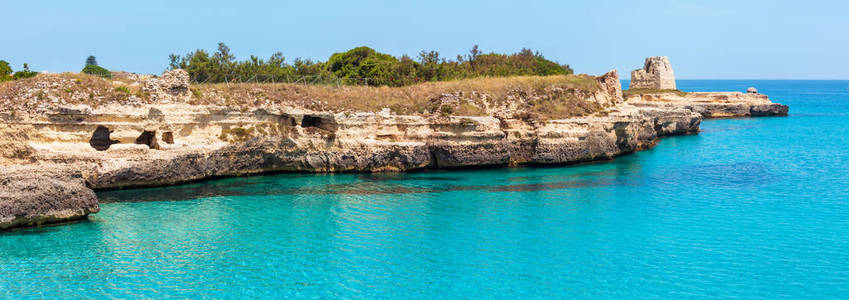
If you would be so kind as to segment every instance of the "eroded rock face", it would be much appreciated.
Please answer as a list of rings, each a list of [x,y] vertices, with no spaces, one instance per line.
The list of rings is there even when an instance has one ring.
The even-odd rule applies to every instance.
[[[612,70],[597,78],[604,92],[608,95],[612,102],[606,104],[611,106],[619,104],[623,102],[623,97],[621,83],[618,76],[618,72],[616,70]]]
[[[770,116],[786,116],[789,110],[789,106],[771,102],[767,95],[751,93],[731,92],[698,92],[682,93],[660,92],[632,94],[626,97],[626,102],[632,105],[643,107],[672,108],[685,108],[700,114],[705,118],[753,117]]]
[[[752,105],[750,108],[750,116],[786,116],[789,111],[789,107],[786,105],[773,103],[769,104]]]
[[[0,174],[0,230],[18,227],[39,225],[66,221],[84,218],[89,214],[99,212],[99,206],[95,193],[85,186],[83,179],[78,176],[75,177],[14,172]]]
[[[0,217],[0,226],[23,226],[79,218],[97,210],[90,202],[88,187],[98,189],[169,185],[218,176],[236,176],[278,171],[321,172],[393,172],[437,168],[469,168],[487,166],[549,165],[608,159],[652,146],[663,136],[696,133],[702,118],[732,115],[763,115],[781,113],[782,107],[770,102],[766,96],[740,93],[679,93],[630,95],[624,101],[617,73],[613,72],[594,78],[597,88],[574,91],[549,87],[514,97],[496,107],[487,104],[485,116],[459,116],[443,113],[400,115],[388,110],[377,112],[344,112],[316,111],[297,107],[273,106],[244,109],[222,106],[181,103],[134,105],[119,104],[99,107],[86,111],[59,110],[46,117],[37,113],[6,124],[17,145],[30,147],[32,162],[16,166],[44,176],[14,177],[0,187]],[[523,119],[522,108],[529,101],[547,101],[565,94],[600,109],[589,113],[557,119]],[[445,93],[433,100],[436,108],[454,104],[469,95]],[[6,167],[19,162],[2,165],[0,179],[12,178],[12,174],[30,174]],[[487,95],[471,95],[475,99],[488,99]],[[170,95],[164,85],[158,91]],[[74,121],[83,114],[84,121]]]
[[[28,133],[35,130],[30,126],[11,126],[7,124],[0,124],[0,164],[4,161],[19,162],[31,159],[35,151],[28,143],[28,141],[31,137]]]
[[[676,90],[676,85],[674,73],[670,63],[668,57],[664,56],[655,56],[646,58],[643,69],[634,70],[631,74],[630,89],[642,89],[665,90]]]
[[[185,70],[179,69],[164,72],[160,77],[147,79],[143,82],[142,91],[145,92],[150,93],[152,100],[162,103],[179,102],[187,100],[192,96],[189,90],[189,82],[190,78],[188,73]]]
[[[86,172],[88,184],[95,188],[116,188],[173,184],[216,176],[234,176],[276,171],[331,172],[370,172],[403,171],[437,168],[442,169],[475,167],[562,164],[610,158],[655,145],[658,137],[697,132],[701,117],[690,110],[678,109],[642,108],[621,104],[610,115],[558,120],[532,125],[516,119],[503,121],[493,117],[466,117],[426,118],[415,116],[391,116],[387,118],[376,114],[336,115],[332,140],[325,139],[328,130],[296,124],[292,130],[266,134],[257,134],[263,130],[254,129],[252,138],[211,149],[188,148],[180,153],[176,148],[169,151],[158,151],[146,158],[128,160],[114,159]]]

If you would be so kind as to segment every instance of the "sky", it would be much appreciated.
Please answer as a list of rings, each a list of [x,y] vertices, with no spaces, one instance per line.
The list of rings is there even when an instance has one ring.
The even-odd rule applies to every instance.
[[[16,71],[26,62],[32,70],[56,72],[81,70],[88,55],[95,55],[100,65],[112,70],[158,74],[167,68],[169,53],[183,54],[194,49],[214,50],[218,42],[225,42],[240,60],[252,55],[267,57],[277,51],[282,52],[290,63],[295,57],[325,60],[333,53],[364,45],[395,56],[406,54],[415,57],[420,50],[437,50],[446,58],[466,53],[475,43],[485,52],[514,53],[523,48],[531,48],[562,64],[569,64],[579,73],[600,74],[616,68],[623,79],[627,79],[631,70],[641,67],[646,56],[668,55],[678,79],[849,79],[849,17],[849,1],[714,0],[702,1],[643,0],[639,1],[501,1],[430,0],[426,1],[328,1],[312,0],[290,1],[252,0],[230,1],[170,1],[156,0],[134,1],[74,1],[0,0],[0,17],[5,23],[0,32],[0,60],[7,60]]]

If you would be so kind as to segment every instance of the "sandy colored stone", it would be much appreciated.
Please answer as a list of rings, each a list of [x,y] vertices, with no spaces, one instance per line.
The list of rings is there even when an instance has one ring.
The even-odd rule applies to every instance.
[[[568,91],[546,88],[545,93],[568,95],[600,108],[599,112],[580,117],[549,120],[529,117],[519,104],[552,96],[539,93],[519,95],[504,103],[487,103],[488,94],[474,94],[486,104],[486,116],[467,116],[436,114],[402,115],[385,109],[374,112],[343,112],[315,111],[301,107],[267,105],[249,109],[212,105],[192,105],[180,100],[181,89],[182,75],[159,78],[153,91],[171,100],[144,104],[110,103],[93,107],[70,108],[59,104],[4,119],[0,132],[17,150],[2,152],[0,163],[2,180],[0,210],[0,228],[34,225],[80,218],[97,211],[97,202],[91,190],[178,184],[213,177],[246,175],[274,171],[325,172],[395,172],[433,168],[469,168],[485,166],[551,165],[608,159],[656,145],[660,137],[696,133],[703,117],[757,115],[769,115],[781,112],[765,95],[734,93],[649,94],[623,96],[618,74],[614,71],[595,78],[598,88],[590,91]],[[108,129],[108,148],[100,152],[89,144],[98,127]],[[432,100],[437,105],[449,105],[468,95],[446,93]]]
[[[646,58],[643,68],[632,71],[629,89],[673,90],[677,89],[673,70],[669,61],[669,58],[665,56],[655,56]]]

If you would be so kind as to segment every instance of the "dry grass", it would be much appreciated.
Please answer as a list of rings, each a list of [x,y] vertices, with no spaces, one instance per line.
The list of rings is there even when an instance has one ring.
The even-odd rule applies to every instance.
[[[600,85],[596,77],[585,75],[558,75],[552,76],[491,77],[441,82],[431,82],[403,87],[346,86],[311,85],[279,83],[199,84],[190,86],[191,97],[187,102],[194,105],[222,105],[247,110],[278,105],[297,107],[318,111],[347,112],[365,111],[376,112],[388,107],[393,113],[410,115],[429,114],[480,116],[508,111],[512,114],[534,115],[538,118],[549,119],[588,115],[603,109],[583,100],[600,90]],[[141,105],[152,103],[151,97],[140,91],[140,83],[127,78],[108,80],[86,74],[65,73],[41,75],[27,79],[0,83],[0,112],[16,111],[43,112],[48,105],[85,104],[95,107],[107,104]]]
[[[405,87],[335,86],[320,86],[316,85],[245,83],[237,84],[216,84],[196,85],[192,86],[193,104],[212,104],[236,106],[261,105],[267,103],[287,104],[315,110],[344,111],[379,111],[384,108],[390,108],[393,112],[401,114],[441,113],[464,115],[486,115],[485,107],[503,106],[520,98],[531,99],[550,95],[554,91],[565,96],[581,93],[596,92],[600,87],[595,77],[584,75],[560,75],[558,76],[530,76],[481,78],[442,82],[431,82]],[[459,100],[457,104],[449,108],[442,107],[436,100],[445,98],[446,94]]]

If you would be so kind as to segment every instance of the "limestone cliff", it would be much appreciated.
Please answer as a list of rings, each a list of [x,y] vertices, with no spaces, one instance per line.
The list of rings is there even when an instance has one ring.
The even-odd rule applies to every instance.
[[[630,93],[625,96],[627,104],[641,107],[670,108],[682,108],[696,112],[707,118],[749,117],[768,116],[786,116],[789,110],[788,106],[771,102],[766,95],[753,93],[731,92],[692,92],[688,93],[667,91],[655,91],[651,92],[642,92]]]
[[[90,190],[176,184],[210,177],[243,175],[274,171],[319,172],[391,172],[423,169],[562,164],[608,159],[652,146],[662,136],[696,133],[703,116],[693,107],[660,105],[653,97],[625,100],[616,71],[596,77],[586,76],[500,78],[430,84],[406,88],[340,87],[318,87],[289,84],[264,85],[256,84],[189,86],[184,71],[179,70],[138,82],[113,81],[110,85],[91,78],[39,77],[13,85],[0,85],[0,134],[8,148],[0,153],[4,184],[0,188],[0,228],[40,224],[78,218],[98,210]],[[32,186],[44,186],[43,192],[34,193]],[[25,179],[12,174],[29,174]],[[734,98],[727,105],[737,105]]]

